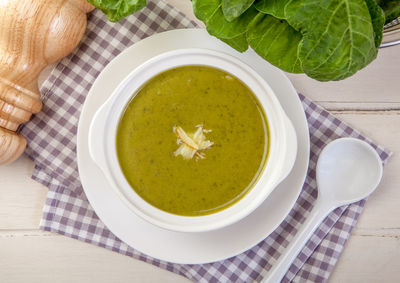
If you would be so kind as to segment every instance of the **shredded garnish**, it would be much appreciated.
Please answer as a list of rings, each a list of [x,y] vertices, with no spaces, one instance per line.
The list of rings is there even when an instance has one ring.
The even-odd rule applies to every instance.
[[[208,140],[205,140],[205,136],[204,133],[208,133],[212,130],[205,130],[202,125],[197,125],[197,131],[193,134],[187,134],[181,127],[177,126],[173,126],[173,131],[177,137],[177,144],[181,146],[174,152],[175,156],[181,155],[185,159],[192,159],[194,156],[196,161],[200,159],[205,159],[205,153],[202,151],[211,147],[214,143]]]

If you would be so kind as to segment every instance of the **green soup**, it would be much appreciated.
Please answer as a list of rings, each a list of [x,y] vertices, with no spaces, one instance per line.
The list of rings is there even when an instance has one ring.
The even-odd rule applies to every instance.
[[[121,169],[132,188],[147,202],[164,211],[178,215],[191,216],[207,215],[229,207],[240,199],[252,188],[264,167],[268,152],[268,130],[265,115],[253,93],[240,80],[221,70],[203,66],[185,66],[172,69],[159,74],[146,83],[127,105],[118,125],[116,141],[117,153]],[[176,126],[180,127],[194,140],[194,134],[198,129],[197,124],[210,131],[204,131],[205,139],[211,142],[206,149],[198,150],[192,158],[185,159],[182,155],[176,154],[178,148],[184,144],[194,153],[195,149],[177,136]]]

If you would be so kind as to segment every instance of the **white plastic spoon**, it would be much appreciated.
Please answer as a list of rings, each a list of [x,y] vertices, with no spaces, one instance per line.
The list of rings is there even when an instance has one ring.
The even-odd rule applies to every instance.
[[[365,198],[373,192],[381,180],[382,174],[382,162],[376,151],[367,143],[358,139],[352,138],[341,138],[332,142],[325,147],[320,154],[316,169],[316,175],[318,190],[318,197],[312,210],[300,229],[274,265],[267,273],[263,274],[264,278],[262,282],[275,283],[280,282],[299,253],[315,230],[325,218],[328,214],[338,207],[355,202]]]

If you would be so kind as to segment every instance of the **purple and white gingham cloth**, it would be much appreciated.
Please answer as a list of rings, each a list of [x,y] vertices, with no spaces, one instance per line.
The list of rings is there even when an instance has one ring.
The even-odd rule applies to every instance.
[[[239,255],[223,261],[200,265],[183,265],[160,261],[140,253],[119,240],[105,226],[96,215],[83,192],[77,169],[76,152],[76,139],[78,121],[85,98],[96,78],[109,61],[130,45],[152,34],[172,29],[195,27],[195,23],[162,1],[154,0],[149,2],[144,10],[131,16],[119,23],[109,23],[99,10],[89,15],[87,31],[78,48],[69,56],[59,62],[41,88],[44,105],[43,110],[28,123],[22,126],[20,132],[29,140],[26,152],[35,162],[33,178],[49,188],[40,228],[47,231],[52,231],[127,255],[179,274],[197,282],[249,282],[261,280],[260,273],[274,264],[280,253],[291,239],[308,215],[317,196],[315,169],[318,154],[327,143],[339,137],[351,136],[366,140],[376,149],[385,164],[391,153],[376,144],[330,114],[305,97],[300,95],[309,125],[311,144],[310,163],[307,177],[300,196],[291,212],[283,222],[271,235],[254,247]],[[283,281],[302,281],[323,282],[327,280],[364,205],[365,200],[357,203],[336,209],[325,220],[316,231],[291,266]]]

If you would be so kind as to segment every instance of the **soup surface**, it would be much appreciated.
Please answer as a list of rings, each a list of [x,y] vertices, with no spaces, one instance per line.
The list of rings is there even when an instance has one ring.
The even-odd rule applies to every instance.
[[[116,141],[118,158],[122,171],[132,188],[147,202],[160,209],[177,215],[192,216],[211,214],[226,208],[239,200],[251,189],[264,167],[268,151],[268,131],[265,115],[251,90],[239,80],[226,72],[214,68],[202,66],[185,66],[172,69],[159,74],[146,83],[127,105],[118,125]],[[196,131],[203,136],[194,135]]]

